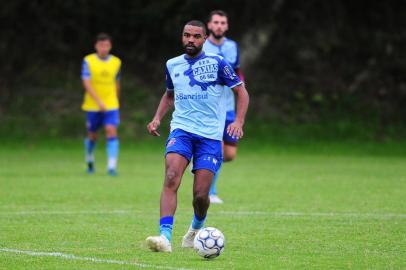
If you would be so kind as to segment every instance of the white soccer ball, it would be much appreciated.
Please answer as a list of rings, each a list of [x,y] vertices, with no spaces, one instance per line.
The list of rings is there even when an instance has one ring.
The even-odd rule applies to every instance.
[[[194,241],[194,248],[199,255],[207,259],[211,259],[217,257],[223,252],[225,243],[225,238],[222,232],[215,228],[211,227],[207,227],[200,230],[196,235]]]

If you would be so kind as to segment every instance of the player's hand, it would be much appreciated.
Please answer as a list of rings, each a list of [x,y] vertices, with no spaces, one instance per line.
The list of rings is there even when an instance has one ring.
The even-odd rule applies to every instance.
[[[147,126],[147,127],[149,134],[153,135],[154,136],[160,136],[160,135],[157,130],[160,125],[160,121],[157,119],[155,119],[151,121]]]
[[[104,111],[102,112],[106,111],[106,107],[104,103],[100,101],[98,101],[98,105],[101,111]]]
[[[238,121],[234,121],[234,122],[229,125],[228,124],[227,130],[227,134],[232,137],[234,138],[241,139],[243,136],[243,125],[242,123]]]

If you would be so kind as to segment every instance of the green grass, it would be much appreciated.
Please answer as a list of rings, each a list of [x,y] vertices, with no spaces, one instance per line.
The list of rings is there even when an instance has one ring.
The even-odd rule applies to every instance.
[[[85,175],[80,141],[25,143],[13,143],[0,146],[0,269],[137,269],[144,263],[147,270],[163,267],[199,269],[406,269],[406,158],[404,146],[346,144],[278,145],[241,144],[238,160],[223,166],[219,189],[226,204],[210,206],[206,225],[216,227],[223,231],[227,240],[224,254],[211,261],[203,260],[190,250],[180,248],[180,242],[192,218],[191,195],[192,176],[186,173],[179,191],[178,208],[175,218],[173,254],[159,254],[148,251],[143,241],[147,236],[156,234],[159,215],[159,198],[163,175],[162,139],[145,145],[123,141],[119,165],[119,176],[115,178],[105,175],[105,154],[100,143],[97,152],[97,171],[95,175]],[[51,252],[59,252],[77,257],[47,256]],[[6,249],[46,253],[19,254]]]

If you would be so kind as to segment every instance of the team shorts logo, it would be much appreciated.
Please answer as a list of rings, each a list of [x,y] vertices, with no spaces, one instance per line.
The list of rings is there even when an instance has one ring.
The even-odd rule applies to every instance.
[[[207,156],[203,158],[203,160],[211,162],[215,165],[217,165],[218,161],[215,157]]]
[[[168,143],[167,146],[168,147],[173,146],[176,142],[176,138],[171,138]]]

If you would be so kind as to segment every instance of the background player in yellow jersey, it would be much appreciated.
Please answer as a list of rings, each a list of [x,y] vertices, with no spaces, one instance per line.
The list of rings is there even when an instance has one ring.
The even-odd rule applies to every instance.
[[[117,175],[117,161],[119,149],[119,143],[117,135],[117,128],[119,124],[119,106],[120,80],[121,60],[110,53],[112,46],[112,38],[107,34],[101,33],[96,36],[95,48],[96,52],[88,55],[83,60],[81,76],[85,90],[84,100],[81,108],[86,112],[86,124],[88,133],[85,142],[85,150],[88,173],[93,173],[95,169],[94,164],[94,150],[98,134],[98,130],[102,127],[105,129],[107,142],[106,148],[108,159],[107,169],[108,173],[113,176]]]

